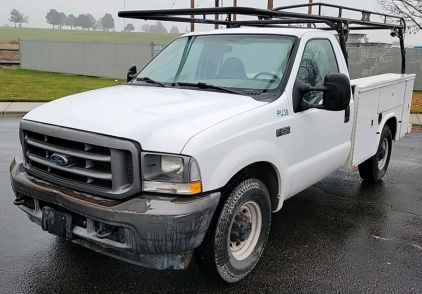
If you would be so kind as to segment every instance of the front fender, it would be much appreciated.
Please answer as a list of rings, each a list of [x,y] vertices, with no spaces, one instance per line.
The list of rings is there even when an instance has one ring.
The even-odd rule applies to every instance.
[[[276,130],[287,125],[289,121],[272,116],[274,109],[266,110],[262,107],[259,111],[255,110],[251,113],[247,113],[236,117],[221,123],[197,135],[190,140],[182,151],[183,154],[189,155],[195,157],[199,164],[201,172],[203,188],[204,191],[212,191],[220,188],[226,185],[233,176],[245,167],[251,164],[259,162],[268,162],[274,167],[278,175],[280,185],[279,189],[280,199],[278,210],[280,208],[285,197],[289,192],[292,180],[292,174],[289,167],[291,155],[292,143],[292,136],[288,134],[284,136],[276,136]]]
[[[277,173],[279,184],[279,189],[280,199],[282,200],[289,190],[291,181],[291,173],[289,173],[287,164],[288,160],[282,150],[275,144],[261,140],[254,140],[239,146],[231,150],[219,159],[218,163],[213,156],[213,167],[207,175],[206,183],[212,191],[214,187],[221,187],[227,184],[234,175],[244,168],[252,164],[259,162],[266,162],[272,165]],[[275,154],[279,154],[276,158]]]

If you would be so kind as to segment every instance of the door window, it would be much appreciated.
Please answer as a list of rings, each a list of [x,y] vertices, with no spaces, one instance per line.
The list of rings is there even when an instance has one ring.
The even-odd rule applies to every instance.
[[[330,41],[325,39],[317,39],[309,41],[306,45],[298,73],[298,79],[312,86],[323,86],[325,75],[329,73],[339,73],[337,61]],[[322,102],[323,94],[321,91],[314,91],[306,94],[304,98],[308,103],[315,104],[319,104]]]

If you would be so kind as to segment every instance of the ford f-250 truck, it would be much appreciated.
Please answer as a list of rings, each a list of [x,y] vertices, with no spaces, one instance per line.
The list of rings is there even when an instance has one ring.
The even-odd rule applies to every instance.
[[[120,16],[143,19],[180,21],[226,25],[227,29],[187,34],[175,40],[138,73],[134,66],[129,71],[127,84],[74,95],[49,103],[30,112],[21,120],[20,133],[23,155],[15,158],[10,166],[11,182],[16,195],[14,203],[44,230],[101,253],[143,266],[159,269],[185,269],[194,255],[200,269],[227,282],[235,282],[243,278],[254,268],[264,249],[270,229],[271,214],[280,210],[284,201],[341,168],[358,168],[363,180],[378,182],[384,176],[389,163],[393,141],[397,141],[409,131],[408,123],[414,75],[404,74],[404,54],[401,74],[388,74],[349,81],[345,40],[349,31],[358,26],[370,29],[388,29],[399,38],[403,49],[404,21],[397,17],[398,23],[377,22],[379,14],[331,5],[326,5],[340,10],[335,17],[288,12],[289,6],[271,10],[247,8],[216,8],[120,12]],[[232,14],[259,16],[257,20],[232,21]],[[362,19],[344,18],[341,13],[347,10],[362,13]],[[206,19],[206,15],[227,14],[226,20]],[[316,24],[316,28],[292,27],[291,24]],[[204,16],[195,19],[191,14]]]

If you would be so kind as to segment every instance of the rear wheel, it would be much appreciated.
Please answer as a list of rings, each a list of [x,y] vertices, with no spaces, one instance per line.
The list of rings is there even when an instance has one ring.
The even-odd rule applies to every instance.
[[[359,165],[359,173],[362,179],[371,182],[378,182],[382,179],[386,172],[389,164],[392,148],[392,134],[389,126],[385,125],[381,134],[380,138],[380,142],[376,154],[370,158]]]
[[[271,215],[271,208],[269,192],[263,183],[257,179],[249,179],[244,181],[234,188],[225,202],[218,210],[208,231],[201,246],[195,250],[195,259],[200,269],[210,275],[231,283],[238,281],[247,275],[256,265],[262,253],[266,243],[270,227]]]

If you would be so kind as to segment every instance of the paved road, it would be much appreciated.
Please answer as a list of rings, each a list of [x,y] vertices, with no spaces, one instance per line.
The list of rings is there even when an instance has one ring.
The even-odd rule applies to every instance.
[[[198,271],[194,261],[187,271],[171,271],[161,272],[137,267],[99,254],[49,235],[28,220],[24,213],[12,204],[13,197],[9,182],[8,166],[12,158],[19,150],[17,131],[19,121],[15,119],[0,119],[0,293],[180,293],[397,293],[422,293],[422,132],[414,132],[395,144],[389,170],[383,183],[372,185],[362,183],[357,172],[340,171],[287,201],[282,210],[273,217],[272,229],[266,250],[257,267],[246,279],[235,285],[227,285],[211,281]]]

